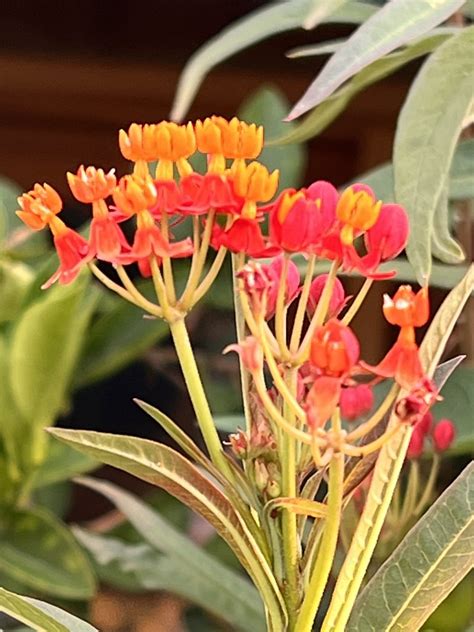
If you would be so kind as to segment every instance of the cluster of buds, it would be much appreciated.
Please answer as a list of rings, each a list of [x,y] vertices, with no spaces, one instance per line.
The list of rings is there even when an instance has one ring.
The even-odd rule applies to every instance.
[[[407,453],[408,459],[418,459],[423,455],[427,441],[430,441],[435,452],[440,453],[444,452],[450,448],[455,438],[456,433],[454,423],[450,420],[446,419],[442,419],[434,423],[432,412],[428,411],[414,426]]]
[[[18,215],[33,231],[50,227],[61,265],[43,288],[57,280],[64,285],[73,281],[85,265],[108,287],[154,316],[163,317],[171,323],[183,318],[212,285],[229,250],[236,255],[238,293],[249,336],[229,348],[237,350],[258,394],[257,406],[269,427],[263,434],[258,424],[246,434],[231,438],[234,449],[242,458],[251,459],[262,480],[263,465],[274,461],[264,444],[275,442],[283,431],[310,447],[311,457],[321,467],[337,452],[359,457],[381,447],[389,432],[370,444],[359,441],[381,420],[388,407],[383,403],[368,420],[363,420],[374,406],[373,385],[389,378],[410,394],[397,404],[396,413],[401,424],[416,424],[438,397],[435,388],[423,372],[414,331],[426,323],[430,314],[426,287],[416,293],[408,286],[401,286],[393,297],[385,296],[383,312],[388,321],[401,329],[396,344],[375,367],[361,361],[359,341],[349,325],[373,280],[391,278],[395,272],[380,271],[380,264],[396,257],[405,247],[408,236],[408,216],[401,206],[381,202],[367,184],[354,184],[339,192],[329,182],[317,181],[306,188],[284,190],[276,197],[279,174],[256,161],[263,148],[263,127],[215,116],[181,126],[167,121],[145,125],[134,124],[119,133],[119,146],[124,157],[134,163],[132,173],[117,178],[115,171],[83,166],[66,176],[74,198],[93,207],[88,239],[71,229],[58,217],[63,201],[51,186],[37,184],[20,198]],[[152,276],[158,302],[148,301],[134,285],[125,267],[135,263],[143,276]],[[367,279],[357,297],[347,297],[337,274],[356,270]],[[188,281],[181,296],[176,295],[172,263],[174,258],[190,258]],[[173,226],[191,216],[194,234],[181,240],[174,239]],[[207,155],[207,172],[195,173],[189,160],[196,151]],[[121,283],[111,280],[96,264],[102,261],[114,265]],[[331,272],[312,278],[316,261],[327,260]],[[304,280],[292,256],[302,254],[308,263]],[[436,446],[446,443],[443,426],[432,435]],[[292,333],[288,336],[288,307],[295,306]],[[216,252],[211,266],[206,270],[206,261],[210,248]],[[307,466],[308,450],[301,450],[302,470]],[[273,483],[278,479],[272,470],[268,479]]]

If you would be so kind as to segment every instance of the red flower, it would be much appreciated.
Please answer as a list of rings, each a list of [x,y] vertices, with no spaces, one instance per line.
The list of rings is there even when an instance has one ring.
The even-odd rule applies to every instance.
[[[454,440],[456,434],[454,425],[451,420],[446,419],[442,419],[437,423],[432,432],[432,438],[435,450],[438,452],[442,452],[446,450],[450,447]]]
[[[262,266],[270,280],[270,285],[267,294],[267,305],[266,318],[270,319],[275,313],[279,286],[281,282],[281,277],[283,266],[283,255],[279,255],[269,264]],[[288,269],[286,281],[285,304],[289,306],[299,293],[300,283],[300,274],[298,268],[294,262],[290,260],[288,263]]]
[[[316,329],[311,346],[309,362],[319,374],[308,394],[307,401],[307,415],[308,425],[313,429],[323,426],[334,411],[339,402],[343,380],[347,376],[358,361],[360,351],[357,339],[349,327],[344,325],[335,319]]]
[[[419,357],[414,328],[424,325],[429,317],[429,305],[427,289],[423,288],[415,295],[410,286],[401,286],[397,291],[392,300],[389,296],[385,295],[383,309],[385,317],[391,324],[398,325],[401,329],[396,343],[381,362],[375,367],[367,367],[378,375],[385,377],[394,377],[398,384],[404,388],[409,389],[423,378],[424,374]]]
[[[155,180],[154,183],[156,191],[156,204],[149,210],[155,217],[160,218],[163,212],[164,213],[172,214],[177,212],[183,199],[183,195],[182,192],[174,180]]]
[[[55,218],[55,221],[50,224],[54,237],[54,243],[60,263],[59,267],[49,280],[42,285],[42,289],[47,289],[56,281],[64,285],[71,283],[78,275],[83,264],[91,258],[88,256],[89,248],[87,241],[75,231],[65,225],[59,218]]]
[[[182,199],[179,204],[178,209],[183,215],[196,215],[208,213],[211,208],[221,213],[237,213],[243,204],[243,200],[234,193],[231,183],[225,175],[210,173],[203,175],[194,173],[181,179],[181,183]]]
[[[414,428],[412,433],[407,451],[407,458],[412,459],[418,459],[422,455],[424,448],[425,434],[418,424]]]
[[[375,271],[380,263],[386,261],[393,259],[404,249],[407,243],[409,231],[409,224],[408,217],[405,211],[401,206],[394,204],[387,204],[382,206],[379,216],[374,226],[369,229],[365,234],[365,242],[368,254],[362,258],[363,264],[367,269]]]
[[[129,251],[130,247],[121,229],[108,212],[105,216],[94,216],[91,222],[89,242],[89,250],[90,258],[96,257],[104,261],[115,262],[120,252]]]
[[[242,217],[236,219],[228,229],[224,229],[216,224],[213,229],[213,234],[211,242],[213,247],[217,249],[222,246],[235,253],[243,252],[250,256],[258,258],[261,257],[271,256],[272,251],[266,247],[265,243],[258,220],[254,219],[247,219]]]

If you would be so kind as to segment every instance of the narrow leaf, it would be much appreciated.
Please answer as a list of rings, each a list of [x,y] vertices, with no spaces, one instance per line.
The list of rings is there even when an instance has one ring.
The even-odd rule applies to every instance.
[[[434,212],[433,223],[433,229],[431,246],[433,255],[444,262],[453,265],[461,263],[465,258],[464,252],[459,244],[452,236],[450,230],[450,223],[448,199],[448,185],[447,181],[439,195],[437,206]]]
[[[288,115],[288,120],[292,120],[307,112],[322,102],[347,80],[376,60],[425,33],[445,20],[463,4],[464,0],[398,0],[392,0],[360,26],[341,48],[333,55],[316,79],[310,86]]]
[[[38,600],[10,592],[0,587],[0,611],[4,612],[19,621],[31,626],[38,632],[99,632],[96,628],[61,609],[57,607]]]
[[[0,570],[22,584],[47,594],[69,599],[88,599],[94,594],[95,580],[87,559],[68,529],[55,516],[43,509],[36,508],[27,510],[10,509],[6,521],[0,528]]]
[[[243,630],[262,630],[264,626],[263,609],[257,592],[251,584],[236,572],[228,568],[175,529],[159,514],[134,496],[107,482],[80,478],[80,482],[106,496],[130,521],[135,528],[148,543],[165,555],[159,562],[159,567],[154,569],[153,578],[162,584],[161,588],[194,600],[198,604]],[[193,586],[200,589],[188,591]],[[101,556],[105,552],[101,548]]]
[[[48,431],[59,439],[96,458],[107,464],[115,466],[164,489],[200,514],[212,524],[223,539],[227,542],[260,589],[265,591],[266,597],[272,601],[274,610],[283,620],[285,610],[280,592],[267,561],[258,545],[226,496],[194,466],[173,450],[163,445],[139,438],[86,431],[77,431],[53,428]]]
[[[450,199],[466,199],[474,197],[474,139],[469,139],[459,143],[456,148],[451,167],[449,182],[449,195]]]
[[[352,98],[368,86],[391,74],[407,63],[430,52],[452,35],[442,32],[428,35],[424,38],[399,51],[375,61],[361,71],[348,82],[317,107],[298,125],[292,130],[275,140],[275,144],[284,144],[305,141],[319,133],[329,125],[344,109]]]
[[[317,518],[324,518],[327,514],[327,506],[323,503],[303,498],[293,498],[281,497],[270,501],[265,506],[265,512],[269,515],[274,511],[278,509],[285,509],[290,512],[298,515],[309,516]]]
[[[170,116],[174,120],[181,120],[186,114],[204,78],[213,67],[240,51],[256,43],[276,34],[301,27],[313,5],[314,0],[287,0],[283,2],[274,2],[245,16],[228,26],[196,51],[188,61],[181,75]],[[341,8],[323,21],[358,23],[372,14],[376,9],[368,4],[361,2],[352,2],[346,6]]]
[[[472,463],[441,496],[408,534],[392,555],[375,574],[357,600],[348,625],[348,632],[375,632],[381,630],[418,630],[440,603],[471,569],[474,562],[474,466]]]
[[[424,65],[412,86],[399,118],[394,147],[394,170],[396,201],[404,206],[409,213],[411,225],[410,239],[407,248],[407,255],[415,270],[420,283],[426,284],[431,271],[431,241],[434,230],[433,219],[444,188],[447,184],[448,173],[464,115],[472,99],[472,88],[474,77],[474,68],[470,60],[474,52],[474,27],[469,27],[442,44]]]

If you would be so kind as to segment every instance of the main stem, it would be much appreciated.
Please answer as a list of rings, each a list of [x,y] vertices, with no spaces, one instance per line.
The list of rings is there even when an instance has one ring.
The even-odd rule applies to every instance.
[[[185,323],[182,318],[170,323],[170,328],[174,344],[186,384],[201,431],[212,461],[230,481],[233,477],[232,472],[225,458],[221,443],[216,429],[199,373]]]
[[[293,631],[299,600],[298,581],[299,577],[298,566],[299,560],[297,518],[297,514],[284,509],[282,516],[283,553],[285,574],[285,586],[284,593],[287,606],[289,622],[289,631]],[[297,494],[296,479],[296,441],[289,433],[283,432],[280,455],[282,472],[282,496],[295,498]],[[287,384],[292,392],[296,393],[296,385],[297,373],[296,369],[292,369],[287,372],[286,378]],[[295,424],[295,414],[285,401],[284,408],[284,417],[289,423]]]
[[[328,511],[324,526],[324,531],[320,548],[302,606],[295,627],[295,632],[311,632],[316,615],[333,565],[339,533],[341,517],[344,474],[344,457],[342,453],[338,453],[333,456],[329,468],[328,495]],[[336,415],[337,419],[333,420],[333,428],[339,427],[340,422],[338,412]]]

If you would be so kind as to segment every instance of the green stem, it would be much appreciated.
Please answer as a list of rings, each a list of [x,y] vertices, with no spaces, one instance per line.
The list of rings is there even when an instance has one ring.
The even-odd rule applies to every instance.
[[[191,269],[185,289],[180,299],[179,303],[186,309],[190,308],[193,301],[194,294],[198,286],[201,275],[205,265],[214,223],[215,211],[211,209],[208,214],[197,257],[192,259]]]
[[[428,480],[426,484],[425,489],[419,501],[416,505],[413,511],[413,515],[418,516],[424,510],[426,506],[429,502],[433,493],[435,484],[437,477],[439,471],[440,459],[439,455],[435,453],[434,455]]]
[[[342,323],[345,325],[348,325],[357,313],[364,300],[368,293],[373,283],[373,279],[367,278],[353,301],[349,309],[342,319]]]
[[[288,358],[287,338],[287,311],[285,306],[285,302],[289,261],[288,255],[284,254],[283,261],[279,284],[276,306],[275,319],[275,332],[280,350],[281,358]]]
[[[299,344],[301,336],[306,309],[310,291],[316,259],[316,258],[313,254],[309,260],[307,267],[305,279],[299,300],[292,331],[290,343],[290,352],[295,353]]]
[[[295,632],[311,632],[316,614],[330,574],[334,559],[338,540],[341,516],[344,475],[344,458],[342,452],[334,455],[329,466],[328,497],[328,511],[324,526],[324,530],[321,543],[313,571],[308,585],[303,603],[296,623]]]
[[[217,277],[221,269],[227,253],[227,248],[221,247],[218,251],[205,277],[197,288],[194,294],[192,305],[193,306],[207,293]]]
[[[289,621],[289,631],[293,630],[299,601],[299,592],[298,588],[299,578],[299,554],[297,514],[283,509],[281,518],[282,522],[282,546],[285,574],[285,586],[284,593],[287,606]],[[296,455],[296,443],[294,437],[285,432],[282,437],[280,448],[280,458],[282,474],[282,496],[295,498],[297,494]],[[287,372],[286,379],[291,392],[295,393],[296,389],[297,369],[292,369]],[[295,422],[295,414],[285,401],[284,406],[284,418],[293,426]]]
[[[169,302],[173,305],[176,301],[176,295],[171,261],[170,257],[163,257],[162,265],[163,269],[164,281]],[[161,220],[161,231],[165,240],[168,241],[169,237],[169,222],[167,213],[163,212]]]
[[[222,447],[212,416],[202,383],[188,334],[184,319],[179,319],[169,323],[176,351],[186,384],[201,431],[212,461],[229,480],[233,480],[233,475],[229,465],[225,459]]]

